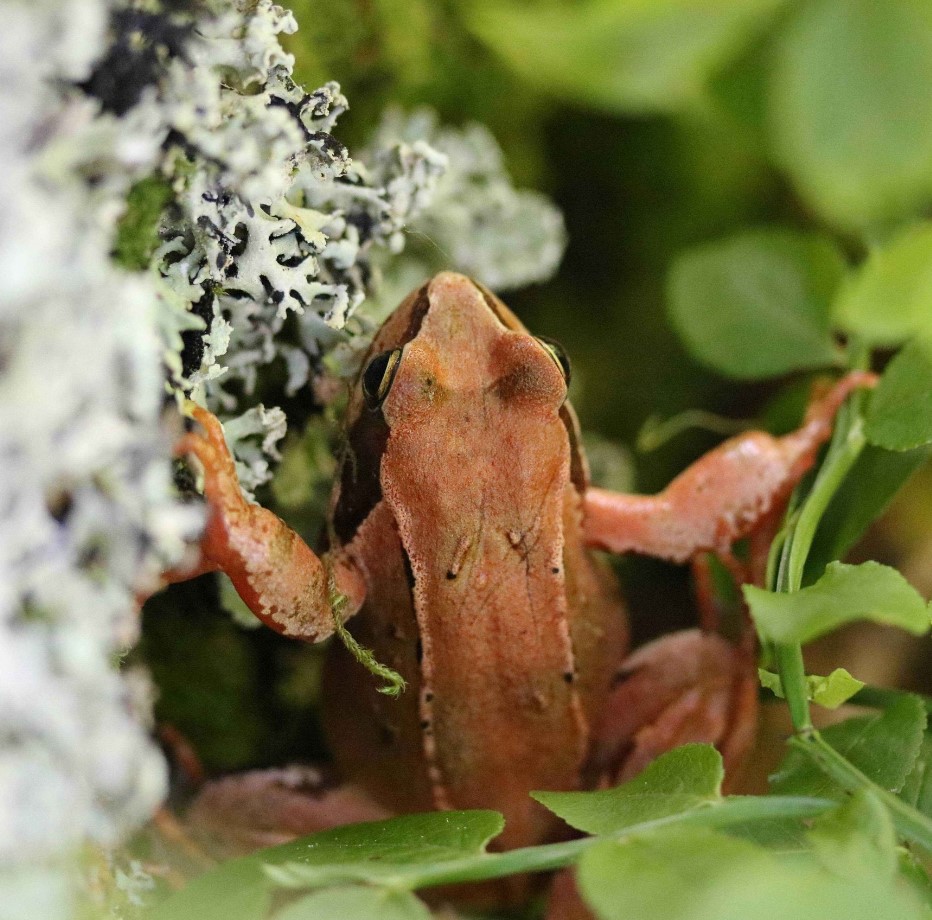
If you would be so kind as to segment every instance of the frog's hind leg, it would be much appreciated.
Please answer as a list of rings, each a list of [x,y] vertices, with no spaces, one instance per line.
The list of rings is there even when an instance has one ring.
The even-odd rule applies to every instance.
[[[217,779],[206,784],[185,814],[184,825],[193,838],[216,859],[245,854],[260,848],[286,843],[299,837],[351,823],[380,820],[391,817],[391,813],[368,796],[359,786],[335,783],[325,771],[309,766],[289,766],[283,768],[256,770]]]
[[[722,753],[727,774],[730,778],[742,762],[752,743],[757,710],[757,681],[753,647],[747,641],[734,645],[717,635],[691,629],[663,637],[636,650],[620,668],[595,737],[590,760],[590,779],[598,785],[614,785],[632,778],[659,755],[683,744],[694,742],[714,744]]]
[[[268,510],[250,502],[243,495],[219,419],[204,408],[189,403],[189,411],[204,433],[188,432],[175,444],[176,455],[195,457],[204,471],[204,496],[208,506],[208,518],[200,546],[201,560],[195,570],[166,574],[166,582],[218,569],[226,573],[253,614],[278,632],[317,642],[334,632],[333,599],[340,594],[348,600],[341,617],[345,618],[358,610],[365,596],[365,583],[359,570],[345,556],[321,559],[280,519]]]

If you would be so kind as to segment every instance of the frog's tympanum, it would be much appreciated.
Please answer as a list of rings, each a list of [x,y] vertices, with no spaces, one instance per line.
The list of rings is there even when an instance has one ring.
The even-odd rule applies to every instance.
[[[628,655],[626,620],[614,578],[595,550],[641,553],[683,563],[717,552],[739,578],[758,578],[770,535],[790,493],[830,434],[834,414],[852,388],[870,384],[869,375],[849,375],[812,405],[801,428],[781,438],[754,431],[731,439],[695,463],[656,496],[617,494],[590,486],[573,411],[566,398],[570,364],[557,344],[532,336],[495,295],[460,274],[441,273],[407,298],[377,333],[349,401],[344,459],[331,500],[331,546],[319,557],[275,515],[243,498],[218,421],[202,408],[192,413],[204,432],[186,434],[177,448],[203,464],[209,514],[199,570],[223,569],[258,618],[283,634],[317,642],[333,634],[333,588],[347,599],[341,611],[357,641],[404,677],[409,689],[395,699],[378,692],[378,682],[337,641],[331,644],[323,685],[324,721],[337,768],[345,786],[312,794],[272,773],[264,799],[257,776],[207,789],[198,809],[237,812],[242,834],[246,811],[258,826],[254,842],[270,842],[273,825],[295,834],[369,816],[432,809],[496,808],[508,822],[495,847],[513,849],[559,836],[561,823],[528,796],[530,790],[573,790],[626,780],[662,751],[691,740],[717,744],[730,770],[741,760],[753,735],[757,686],[752,642],[730,643],[708,627],[660,639]],[[730,552],[734,541],[749,537],[749,558],[740,564]]]

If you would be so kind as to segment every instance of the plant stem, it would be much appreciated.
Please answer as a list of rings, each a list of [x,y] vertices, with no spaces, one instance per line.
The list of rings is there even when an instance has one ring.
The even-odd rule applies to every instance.
[[[859,400],[853,401],[841,410],[827,455],[807,496],[797,510],[788,515],[778,565],[772,557],[768,566],[772,590],[787,593],[797,592],[802,586],[805,565],[820,521],[832,499],[866,445]],[[777,645],[774,650],[784,695],[787,701],[794,729],[798,733],[806,735],[813,731],[801,644]]]

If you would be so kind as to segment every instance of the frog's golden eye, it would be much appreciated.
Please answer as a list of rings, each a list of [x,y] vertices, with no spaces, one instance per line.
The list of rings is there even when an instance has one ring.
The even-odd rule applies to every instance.
[[[571,368],[569,358],[562,345],[550,338],[538,336],[537,340],[543,347],[551,357],[560,369],[565,381],[568,387],[571,377]]]
[[[399,367],[402,353],[401,348],[382,352],[371,359],[364,370],[361,380],[363,392],[367,405],[373,410],[379,408],[386,397]]]

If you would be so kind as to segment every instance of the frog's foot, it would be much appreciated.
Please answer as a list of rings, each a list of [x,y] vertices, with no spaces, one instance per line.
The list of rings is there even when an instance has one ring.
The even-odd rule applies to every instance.
[[[305,835],[347,824],[389,818],[391,814],[367,795],[359,786],[334,784],[325,773],[314,767],[290,766],[283,768],[252,771],[215,780],[205,786],[185,815],[185,824],[192,836],[213,856],[221,858],[248,853],[260,848],[281,844]]]
[[[204,496],[209,507],[208,518],[200,546],[201,560],[195,569],[167,575],[166,580],[175,580],[218,569],[226,573],[253,614],[278,632],[314,641],[322,640],[334,631],[332,601],[337,594],[348,599],[341,616],[343,620],[357,611],[365,595],[365,583],[359,570],[345,557],[328,558],[327,562],[318,557],[292,529],[270,511],[247,501],[240,490],[233,459],[226,444],[219,420],[206,409],[189,403],[190,413],[204,433],[187,432],[174,447],[178,456],[194,456],[204,469]]]
[[[748,432],[725,442],[682,472],[657,496],[626,495],[590,487],[585,496],[584,537],[590,546],[615,552],[635,552],[683,563],[708,550],[726,555],[734,541],[751,536],[780,509],[805,473],[812,467],[820,447],[830,438],[836,413],[852,390],[875,386],[876,374],[855,371],[840,380],[825,394],[812,403],[800,428],[780,438],[761,432]]]
[[[754,655],[750,649],[733,645],[717,635],[691,630],[665,636],[638,649],[622,664],[595,739],[590,762],[590,781],[597,785],[613,785],[631,779],[659,755],[688,742],[712,743],[722,752],[727,777],[731,778],[748,751],[753,740],[757,709],[757,679]]]

